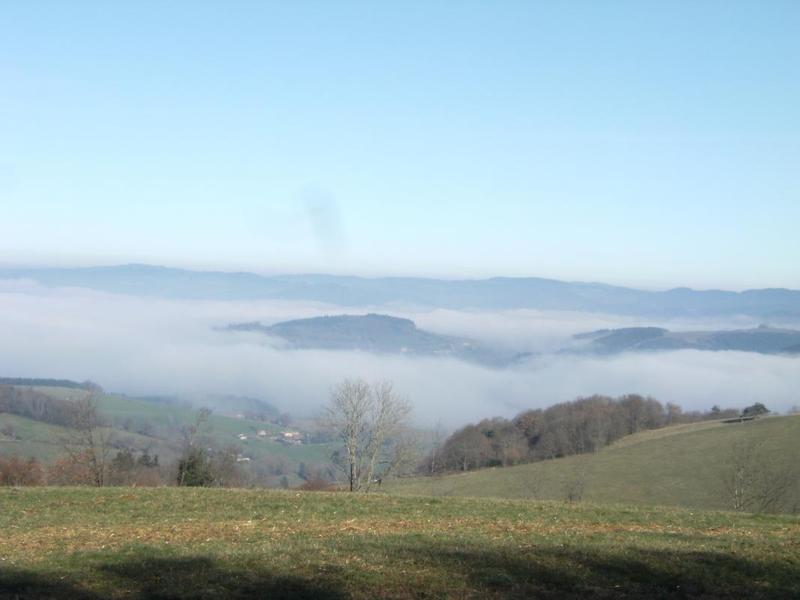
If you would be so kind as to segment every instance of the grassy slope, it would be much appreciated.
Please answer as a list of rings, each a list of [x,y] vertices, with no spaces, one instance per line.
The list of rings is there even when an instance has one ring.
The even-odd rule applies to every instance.
[[[0,426],[10,425],[14,428],[15,434],[20,439],[12,441],[0,436],[0,456],[6,456],[15,455],[25,457],[35,457],[41,460],[49,461],[61,454],[63,449],[59,441],[65,436],[67,429],[60,427],[40,422],[15,415],[0,413]]]
[[[111,489],[29,488],[0,490],[0,598],[189,598],[251,597],[288,598],[587,597],[591,598],[792,597],[800,596],[800,518],[695,511],[494,500],[203,489]]]
[[[795,461],[800,452],[800,416],[767,418],[738,424],[705,423],[691,426],[679,426],[633,435],[594,455],[570,457],[508,468],[497,468],[433,478],[419,478],[399,481],[387,486],[392,493],[456,496],[559,499],[564,498],[565,485],[583,470],[586,483],[584,499],[595,502],[658,505],[678,505],[701,508],[724,509],[728,507],[728,500],[723,490],[720,473],[734,440],[761,439],[779,460]]]
[[[165,404],[121,395],[104,393],[99,396],[99,408],[106,416],[122,421],[129,418],[134,422],[145,420],[150,421],[155,427],[182,427],[194,423],[196,410],[185,406]],[[233,439],[240,433],[255,434],[260,428],[272,433],[280,431],[280,427],[268,422],[237,419],[212,413],[210,424],[215,435],[224,436]],[[50,387],[35,387],[39,392],[62,399],[72,399],[88,395],[86,391],[66,388]]]
[[[295,446],[288,446],[265,439],[259,439],[256,434],[260,430],[266,430],[270,436],[284,429],[270,422],[239,419],[212,413],[209,422],[210,428],[209,433],[221,446],[235,445],[241,448],[243,454],[256,460],[270,456],[284,456],[292,465],[300,462],[327,463],[333,448],[330,444],[306,444]],[[100,407],[105,414],[119,419],[132,418],[146,418],[158,426],[172,426],[183,427],[193,423],[196,415],[196,410],[177,406],[162,405],[129,397],[113,395],[104,395],[101,400]],[[238,439],[240,433],[248,435],[248,439],[244,441]],[[170,440],[176,444],[180,444],[180,438]]]
[[[194,422],[196,411],[186,407],[162,404],[115,394],[102,394],[99,398],[99,407],[103,414],[119,423],[129,419],[135,424],[148,419],[155,427],[153,438],[123,431],[119,434],[138,448],[149,448],[166,460],[174,458],[181,444],[180,434],[175,431]],[[308,444],[296,446],[289,446],[263,439],[256,439],[256,433],[262,429],[271,434],[281,431],[280,427],[269,422],[238,419],[213,413],[209,421],[210,429],[209,433],[220,446],[235,445],[241,448],[243,454],[257,460],[269,457],[284,456],[291,466],[296,466],[301,462],[323,464],[328,462],[333,446],[329,444]],[[17,442],[5,442],[0,439],[0,455],[16,454],[25,457],[32,456],[47,461],[56,457],[61,450],[58,440],[64,437],[64,428],[36,422],[11,415],[0,415],[0,424],[13,424],[21,440]],[[54,387],[35,387],[42,393],[64,399],[74,399],[87,394],[86,390]],[[237,438],[241,432],[251,437],[244,442]],[[173,428],[172,433],[167,433],[167,428]]]
[[[69,437],[69,429],[62,427],[6,413],[0,413],[0,424],[5,425],[10,424],[14,428],[15,436],[20,439],[10,440],[0,437],[0,456],[7,456],[34,457],[46,463],[64,455],[64,440]],[[126,446],[141,449],[149,448],[151,452],[168,458],[176,449],[162,440],[129,432],[116,432],[118,439],[125,441]]]

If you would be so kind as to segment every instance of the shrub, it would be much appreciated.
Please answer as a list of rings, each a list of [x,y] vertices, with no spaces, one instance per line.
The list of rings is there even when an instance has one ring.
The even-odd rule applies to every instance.
[[[62,456],[54,462],[49,465],[47,469],[47,482],[51,485],[94,485],[94,476],[86,460],[77,460],[73,457],[69,456]]]
[[[313,478],[307,480],[300,486],[297,489],[304,491],[336,491],[337,489],[335,485],[323,478],[314,476]]]
[[[210,486],[214,484],[214,477],[211,462],[209,456],[202,448],[196,447],[190,447],[179,461],[178,466],[177,484],[181,486],[198,487]]]
[[[0,458],[0,485],[5,486],[33,486],[42,484],[44,477],[44,472],[39,462],[34,458],[25,460],[16,456],[8,458]]]

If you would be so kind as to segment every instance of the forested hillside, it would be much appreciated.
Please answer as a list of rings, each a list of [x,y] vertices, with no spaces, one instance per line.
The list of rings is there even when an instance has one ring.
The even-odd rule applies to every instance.
[[[523,412],[512,419],[494,418],[463,427],[435,446],[427,458],[420,466],[420,473],[436,473],[471,470],[486,467],[505,466],[578,454],[596,452],[620,438],[645,430],[650,430],[677,424],[736,417],[741,412],[736,409],[724,409],[714,406],[708,412],[684,411],[680,406],[671,403],[663,404],[653,398],[631,394],[616,398],[598,395],[556,404],[545,409],[536,409]]]
[[[496,467],[446,475],[424,476],[394,481],[388,488],[392,493],[440,496],[461,496],[557,500],[646,505],[670,505],[714,509],[797,513],[800,509],[800,468],[795,460],[800,454],[800,414],[747,420],[709,421],[672,426],[636,433],[595,452],[503,468]]]

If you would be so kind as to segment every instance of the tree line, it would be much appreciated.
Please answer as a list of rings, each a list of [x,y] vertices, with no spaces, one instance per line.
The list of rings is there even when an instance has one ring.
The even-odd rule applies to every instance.
[[[30,388],[20,388],[9,385],[0,385],[0,413],[8,413],[59,426],[70,426],[73,416],[74,403],[69,400],[57,398]],[[86,392],[82,390],[75,394]]]
[[[715,405],[709,412],[683,411],[681,407],[671,403],[663,404],[653,398],[633,393],[615,398],[599,394],[553,405],[548,408],[524,411],[512,419],[495,417],[462,427],[441,443],[437,443],[419,467],[418,472],[433,474],[523,463],[597,451],[623,437],[643,430],[660,428],[669,425],[713,419],[733,418],[740,415],[738,409],[721,409]]]
[[[73,389],[81,389],[87,391],[102,391],[102,387],[96,383],[90,380],[79,382],[63,379],[39,378],[1,377],[0,378],[0,385],[23,386],[54,387]]]

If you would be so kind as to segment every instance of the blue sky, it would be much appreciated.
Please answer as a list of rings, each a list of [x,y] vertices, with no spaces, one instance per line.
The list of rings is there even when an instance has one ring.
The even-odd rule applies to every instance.
[[[324,2],[4,2],[0,12],[0,265],[149,263],[268,272],[319,272],[469,277],[530,275],[658,288],[680,285],[732,288],[775,286],[800,288],[800,3],[774,1],[608,2],[454,2],[340,3]]]

